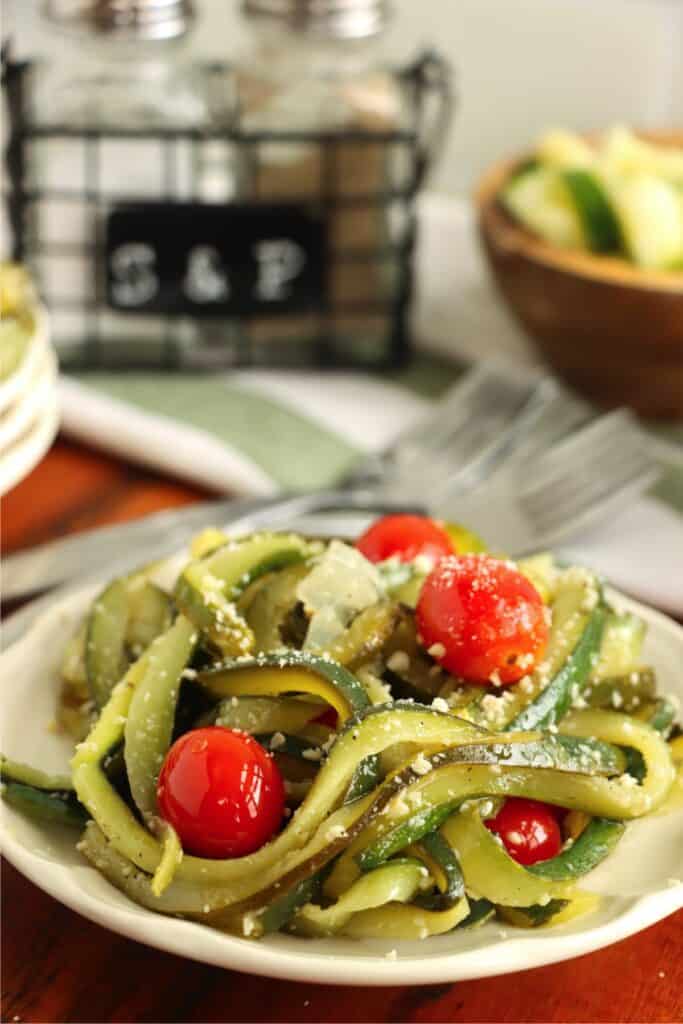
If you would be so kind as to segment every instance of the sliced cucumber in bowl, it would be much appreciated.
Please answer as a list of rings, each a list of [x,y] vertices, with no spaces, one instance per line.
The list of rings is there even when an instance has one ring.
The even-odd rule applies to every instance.
[[[640,267],[665,270],[677,267],[683,259],[683,204],[680,193],[673,184],[651,174],[641,173],[613,183],[610,189],[611,197],[620,223],[626,249],[632,260]]]
[[[506,209],[523,225],[550,243],[563,247],[586,248],[585,233],[581,218],[560,174],[554,169],[533,164],[526,172],[522,172],[513,177],[501,194],[501,200]]]
[[[586,239],[591,250],[597,252],[616,252],[622,248],[622,242],[620,225],[607,193],[598,176],[591,171],[582,169],[569,169],[562,172],[562,179],[570,194],[582,223]]]

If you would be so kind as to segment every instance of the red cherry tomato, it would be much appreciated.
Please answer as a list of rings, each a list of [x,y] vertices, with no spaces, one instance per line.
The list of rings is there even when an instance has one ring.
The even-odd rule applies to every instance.
[[[395,556],[402,562],[410,561],[420,555],[425,555],[437,560],[454,553],[454,545],[446,531],[430,518],[416,515],[400,514],[380,518],[369,527],[356,542],[356,546],[367,559],[373,562],[379,562]]]
[[[486,821],[486,827],[500,837],[509,855],[517,862],[526,866],[552,858],[560,852],[562,845],[561,833],[554,808],[550,805],[532,800],[517,798],[508,798],[501,809],[495,817]]]
[[[285,796],[283,780],[273,758],[249,735],[222,727],[215,726],[192,730],[180,737],[168,751],[159,776],[157,796],[160,813],[176,830],[186,851],[195,855],[212,858],[229,858],[243,856],[261,847],[278,828],[284,814]]]
[[[336,729],[338,724],[338,713],[334,708],[330,706],[323,711],[313,719],[313,723],[319,723],[328,726],[332,729]]]
[[[416,610],[416,622],[423,645],[445,669],[474,683],[485,684],[492,682],[503,685],[514,683],[530,672],[538,662],[547,644],[548,632],[542,599],[532,584],[520,573],[502,561],[480,553],[443,559],[432,571],[423,584]]]

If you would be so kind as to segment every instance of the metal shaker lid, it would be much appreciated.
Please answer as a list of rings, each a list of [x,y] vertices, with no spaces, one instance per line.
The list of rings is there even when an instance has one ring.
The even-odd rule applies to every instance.
[[[390,0],[242,0],[243,13],[249,18],[280,20],[296,31],[326,39],[360,39],[375,35],[385,27],[390,13]]]
[[[160,41],[178,38],[186,33],[194,20],[193,0],[44,0],[43,15],[63,28],[93,32],[136,41]]]

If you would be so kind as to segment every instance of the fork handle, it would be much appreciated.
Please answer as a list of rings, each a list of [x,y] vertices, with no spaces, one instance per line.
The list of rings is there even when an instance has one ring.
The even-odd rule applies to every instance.
[[[425,512],[425,508],[413,505],[412,509],[406,509],[405,503],[386,501],[367,489],[341,490],[282,495],[268,499],[216,500],[153,514],[131,523],[95,529],[9,556],[3,563],[3,598],[12,600],[45,590],[80,576],[85,570],[89,576],[107,570],[122,571],[125,564],[132,567],[143,558],[149,561],[162,557],[184,544],[194,531],[203,526],[229,519],[230,529],[239,529],[243,523],[257,529],[263,520],[283,526],[298,516],[329,511],[373,512],[379,514],[395,511]]]

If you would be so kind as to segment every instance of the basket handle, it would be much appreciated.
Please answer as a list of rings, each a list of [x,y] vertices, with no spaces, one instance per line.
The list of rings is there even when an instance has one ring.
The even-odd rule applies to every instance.
[[[456,95],[452,68],[448,60],[432,49],[427,49],[401,73],[414,90],[418,127],[417,159],[413,187],[418,190],[432,167],[438,160],[444,148],[456,104]]]

